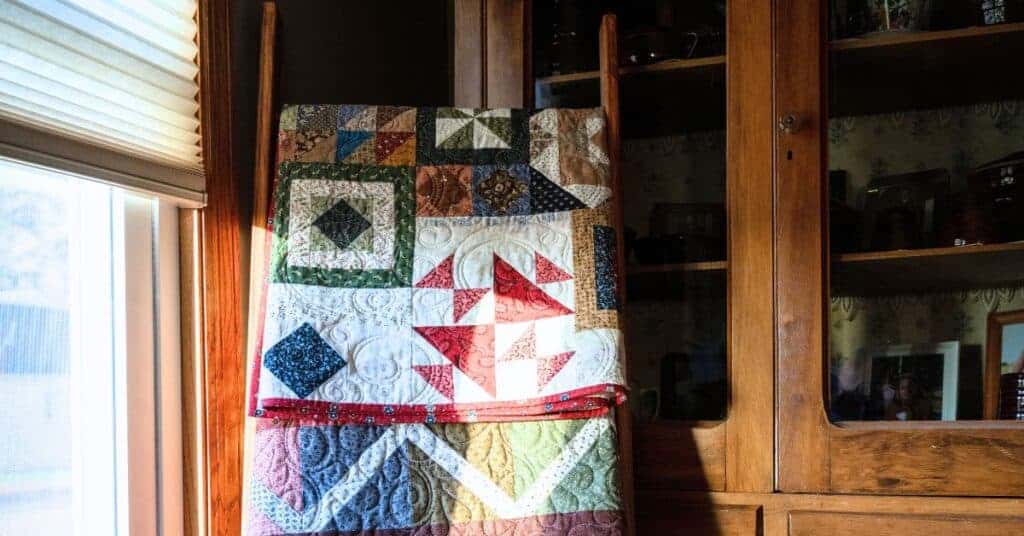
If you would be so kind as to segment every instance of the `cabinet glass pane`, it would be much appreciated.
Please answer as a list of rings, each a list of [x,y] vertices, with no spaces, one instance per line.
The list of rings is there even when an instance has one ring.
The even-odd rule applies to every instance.
[[[536,107],[600,105],[597,44],[600,15],[608,11],[618,14],[620,40],[621,80],[623,206],[627,255],[627,344],[636,448],[643,450],[647,433],[668,426],[684,426],[681,421],[718,420],[726,418],[726,349],[725,64],[725,1],[652,0],[643,2],[590,2],[563,0],[533,3],[533,59]]]
[[[1024,298],[1024,73],[1016,59],[1024,56],[1024,3],[1015,0],[959,2],[832,0],[831,21],[828,145],[829,220],[831,264],[829,415],[834,420],[937,420],[1024,419]]]

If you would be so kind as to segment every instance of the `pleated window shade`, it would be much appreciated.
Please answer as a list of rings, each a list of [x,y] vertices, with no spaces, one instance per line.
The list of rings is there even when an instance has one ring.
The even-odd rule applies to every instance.
[[[201,203],[204,197],[198,105],[196,22],[197,0],[0,0],[0,154],[85,174],[138,189],[143,189]]]

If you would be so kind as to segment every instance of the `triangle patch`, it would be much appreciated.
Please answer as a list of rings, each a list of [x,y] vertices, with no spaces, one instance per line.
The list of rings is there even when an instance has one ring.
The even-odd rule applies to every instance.
[[[551,380],[554,376],[558,374],[571,359],[575,352],[570,351],[550,356],[538,358],[537,372],[538,386],[538,390],[543,389]]]
[[[569,192],[553,182],[538,171],[530,167],[530,208],[532,214],[565,211],[587,208],[586,204]]]
[[[336,150],[336,160],[340,162],[348,158],[354,153],[369,139],[373,137],[373,133],[369,132],[353,131],[338,131],[337,135]]]
[[[450,400],[454,400],[454,385],[452,365],[414,365],[413,368],[422,378],[439,392],[443,396]]]
[[[535,252],[535,260],[536,282],[538,284],[559,282],[571,280],[573,276],[569,274],[542,255],[538,252]]]
[[[415,108],[405,108],[400,107],[391,109],[397,113],[389,118],[382,118],[380,114],[378,116],[378,132],[415,132],[416,116],[417,112]]]
[[[376,136],[376,160],[382,163],[411,139],[415,133],[407,132],[379,132]]]
[[[457,322],[465,316],[491,289],[485,288],[477,289],[455,289],[453,296],[453,316],[454,322]]]
[[[376,121],[377,111],[375,106],[367,106],[361,109],[354,108],[351,113],[341,119],[340,124],[341,129],[352,131],[366,131],[371,132],[376,130]]]
[[[453,267],[454,255],[448,257],[439,264],[430,272],[414,285],[417,288],[433,288],[450,289],[454,288]]]
[[[480,386],[493,397],[496,393],[493,352],[494,352],[494,325],[471,325],[469,326],[448,326],[416,327],[412,328],[418,333],[468,377]]]
[[[567,315],[573,312],[526,278],[513,267],[495,254],[494,263],[495,314],[496,322],[521,322]]]
[[[535,357],[536,353],[536,336],[534,326],[531,322],[522,335],[497,361],[510,361],[531,359]]]

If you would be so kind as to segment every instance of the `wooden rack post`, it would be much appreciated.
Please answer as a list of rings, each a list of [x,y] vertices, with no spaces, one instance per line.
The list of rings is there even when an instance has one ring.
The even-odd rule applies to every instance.
[[[601,105],[605,113],[610,177],[613,192],[612,221],[616,234],[616,283],[621,335],[625,341],[626,328],[624,311],[626,303],[625,258],[623,227],[622,188],[620,172],[621,142],[621,122],[619,96],[619,71],[617,21],[615,14],[606,14],[602,17],[599,38],[599,53]],[[635,534],[634,505],[632,433],[631,414],[627,405],[621,405],[615,412],[618,433],[620,486],[623,504],[623,513],[626,523],[626,535],[631,536]]]
[[[271,236],[268,228],[272,193],[272,183],[275,170],[275,144],[274,83],[276,62],[277,8],[275,1],[268,1],[263,4],[262,14],[258,96],[257,101],[256,138],[251,233],[249,277],[248,327],[246,351],[247,382],[246,413],[256,393],[251,392],[253,370],[259,326],[259,315],[265,300],[265,284]],[[245,427],[241,499],[243,529],[248,520],[248,503],[243,498],[250,488],[250,475],[255,436],[255,420],[247,418]]]

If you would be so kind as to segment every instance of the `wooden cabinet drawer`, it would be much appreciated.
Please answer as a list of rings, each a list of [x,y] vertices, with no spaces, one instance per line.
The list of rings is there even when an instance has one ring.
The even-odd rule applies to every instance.
[[[637,502],[637,535],[680,536],[706,535],[723,536],[757,536],[762,534],[762,510],[760,506],[748,505],[701,505],[672,503],[671,501],[646,501],[642,500]]]
[[[960,536],[1007,536],[1013,534],[1024,534],[1024,517],[1016,516],[952,515],[877,514],[862,513],[792,511],[789,515],[789,536],[935,536],[953,534]]]

